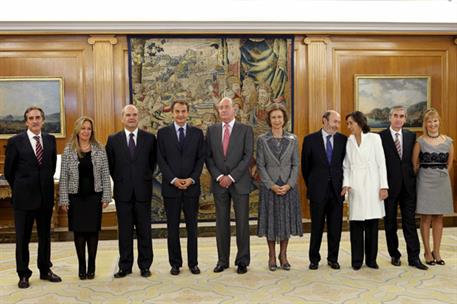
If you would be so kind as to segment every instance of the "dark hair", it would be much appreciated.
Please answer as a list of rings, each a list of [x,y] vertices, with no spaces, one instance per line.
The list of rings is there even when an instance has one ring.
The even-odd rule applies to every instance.
[[[283,118],[284,122],[283,126],[287,124],[289,117],[288,119],[288,114],[286,108],[281,104],[279,104],[275,103],[268,107],[267,112],[267,116],[266,121],[269,127],[273,126],[271,125],[270,114],[274,111],[278,110],[282,111],[283,115]]]
[[[172,112],[174,110],[174,106],[177,104],[181,104],[186,106],[188,112],[189,110],[189,103],[186,101],[181,99],[177,99],[172,102],[171,108]]]
[[[45,120],[45,116],[44,112],[40,107],[36,106],[31,106],[27,108],[24,113],[24,122],[28,121],[27,120],[27,114],[33,110],[37,110],[40,111],[41,115],[43,120]]]
[[[357,123],[357,124],[361,129],[363,133],[368,133],[370,130],[370,128],[367,123],[367,119],[365,115],[362,112],[358,111],[354,111],[354,112],[347,114],[345,120],[346,118],[346,122],[350,116],[351,117],[353,121]]]

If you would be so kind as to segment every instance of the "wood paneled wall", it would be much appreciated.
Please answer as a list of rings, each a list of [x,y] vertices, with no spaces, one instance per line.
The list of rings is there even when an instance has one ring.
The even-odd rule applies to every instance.
[[[452,36],[436,36],[314,35],[297,35],[295,39],[295,76],[294,131],[300,139],[300,146],[304,136],[319,129],[321,125],[321,114],[327,109],[334,109],[341,112],[342,116],[354,110],[354,74],[428,75],[432,77],[432,105],[442,113],[442,131],[457,140],[457,45],[457,39]],[[126,35],[56,35],[54,36],[0,36],[0,76],[63,76],[65,83],[65,106],[67,139],[58,139],[58,152],[61,153],[71,133],[74,121],[81,115],[88,115],[95,118],[97,137],[104,144],[108,135],[122,127],[120,121],[121,109],[129,101],[128,72],[128,52]],[[305,197],[306,190],[302,179],[300,179],[300,187],[302,195],[303,216],[310,217]],[[5,140],[0,140],[0,170],[3,170]],[[457,187],[457,175],[453,174],[454,194]],[[349,134],[343,121],[342,133]]]

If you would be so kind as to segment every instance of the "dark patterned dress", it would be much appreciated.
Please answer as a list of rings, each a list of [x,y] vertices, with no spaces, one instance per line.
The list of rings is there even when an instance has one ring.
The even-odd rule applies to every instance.
[[[450,147],[452,143],[452,139],[447,136],[445,141],[438,145],[432,145],[428,143],[422,137],[417,140],[420,145],[420,153],[419,157],[420,165],[416,181],[417,183],[417,204],[416,213],[421,214],[449,214],[453,213],[453,203],[451,185],[447,164],[449,156]]]
[[[300,200],[296,186],[292,187],[285,195],[281,196],[277,195],[271,190],[260,183],[260,188],[257,235],[260,237],[266,236],[268,241],[277,241],[288,240],[291,235],[303,236],[303,231]],[[279,140],[272,137],[266,142],[276,158],[279,160],[289,144],[287,139],[283,137]],[[281,179],[275,182],[280,186],[285,184]]]

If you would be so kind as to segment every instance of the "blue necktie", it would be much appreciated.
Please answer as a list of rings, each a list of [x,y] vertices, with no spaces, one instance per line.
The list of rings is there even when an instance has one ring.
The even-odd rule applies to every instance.
[[[135,157],[134,156],[135,150],[135,148],[134,133],[130,133],[129,136],[129,141],[128,146],[131,158]]]
[[[330,140],[332,136],[333,135],[327,135],[326,146],[326,150],[327,158],[330,165],[331,163],[333,151],[333,148]]]
[[[179,133],[178,140],[181,147],[183,146],[185,135],[184,133],[184,129],[185,128],[181,127],[178,129]]]

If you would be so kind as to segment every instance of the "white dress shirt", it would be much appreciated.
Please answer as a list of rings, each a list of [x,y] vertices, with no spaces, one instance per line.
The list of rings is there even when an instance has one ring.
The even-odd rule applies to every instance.
[[[43,141],[41,131],[38,135],[36,134],[35,134],[28,129],[27,131],[27,135],[32,146],[33,150],[36,156],[36,140],[34,138],[35,136],[39,136],[41,138],[39,139],[42,147],[44,149]]]

